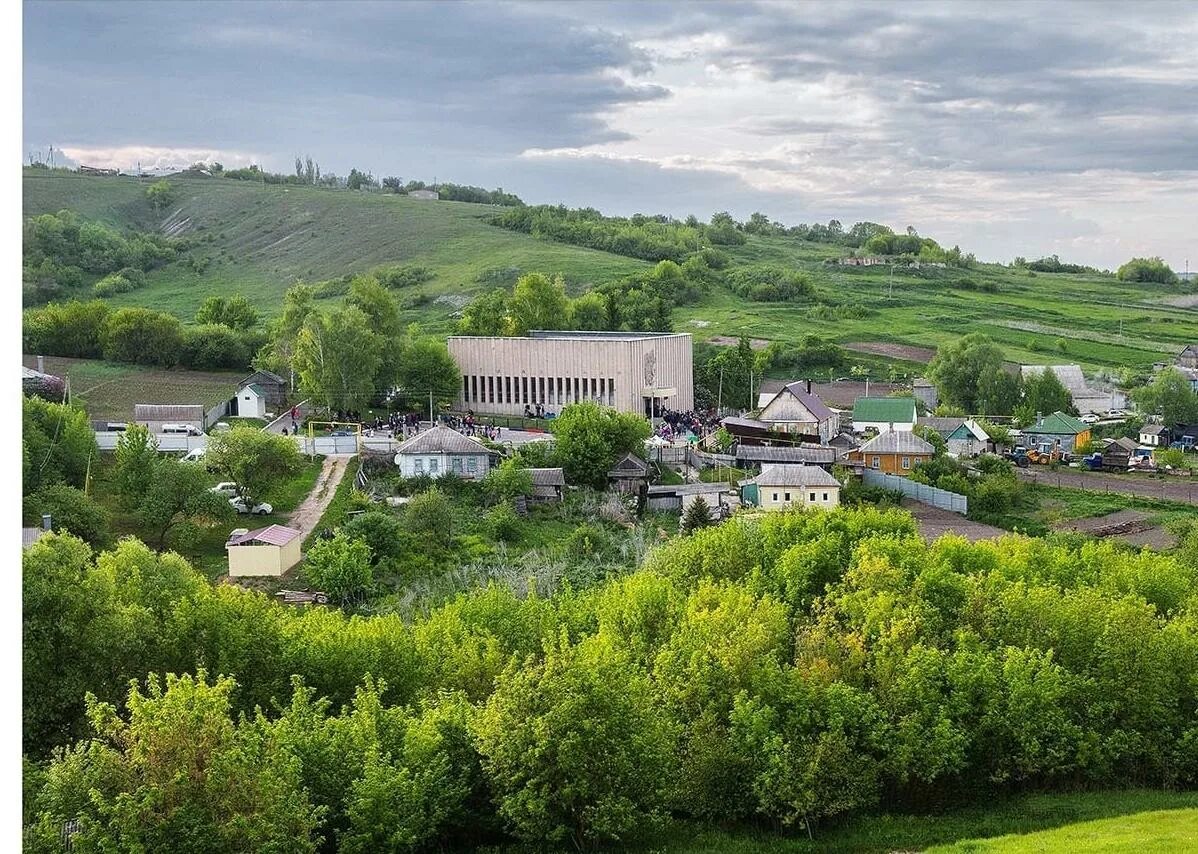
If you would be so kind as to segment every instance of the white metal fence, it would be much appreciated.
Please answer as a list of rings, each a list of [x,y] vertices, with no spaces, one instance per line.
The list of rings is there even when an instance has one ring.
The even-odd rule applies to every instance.
[[[908,478],[867,469],[863,473],[864,483],[868,486],[880,487],[901,492],[908,497],[935,507],[964,515],[968,513],[968,500],[966,496],[913,481]]]

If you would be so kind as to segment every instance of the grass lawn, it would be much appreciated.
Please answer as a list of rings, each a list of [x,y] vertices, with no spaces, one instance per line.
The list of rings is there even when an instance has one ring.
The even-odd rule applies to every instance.
[[[697,829],[686,826],[672,828],[665,842],[651,848],[663,854],[762,854],[768,852],[850,854],[884,854],[888,852],[1084,852],[1181,852],[1194,850],[1198,837],[1198,793],[1143,790],[1124,790],[1103,792],[1025,795],[950,810],[934,815],[885,814],[859,817],[817,832],[813,841],[796,831],[786,836],[765,831],[726,831]]]

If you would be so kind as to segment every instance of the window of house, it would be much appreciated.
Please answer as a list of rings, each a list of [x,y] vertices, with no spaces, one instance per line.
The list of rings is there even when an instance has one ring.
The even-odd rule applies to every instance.
[[[451,470],[455,473],[461,473],[463,470],[463,459],[460,457],[451,457]]]
[[[777,502],[779,498],[779,494],[777,492],[773,492],[772,497],[773,501]]]
[[[877,456],[872,457],[871,467],[874,469],[880,469],[880,458],[881,457]]]
[[[904,469],[910,469],[910,457],[902,457],[901,462],[901,467]]]
[[[428,470],[430,475],[434,475],[438,473],[439,469],[439,460],[436,458],[430,458],[428,461],[429,465]]]
[[[414,471],[418,473],[423,473],[424,469],[424,462],[422,458],[416,458],[414,462]]]
[[[828,494],[829,493],[825,492],[822,495],[822,500],[825,502],[829,501],[828,500]]]
[[[815,502],[816,498],[816,493],[813,492],[809,494],[809,502]]]
[[[469,401],[469,375],[462,375],[463,385],[463,401]]]
[[[791,501],[791,495],[789,492],[785,492],[787,493],[784,493],[784,501],[789,502]]]
[[[466,468],[468,473],[477,473],[477,457],[473,456],[469,456],[466,461]]]

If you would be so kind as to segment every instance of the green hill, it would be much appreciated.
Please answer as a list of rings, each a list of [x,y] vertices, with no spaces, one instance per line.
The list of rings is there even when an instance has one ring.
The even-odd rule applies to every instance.
[[[27,216],[67,208],[115,227],[162,232],[194,241],[186,259],[150,273],[147,287],[111,298],[115,305],[145,305],[190,319],[206,296],[242,293],[268,315],[277,311],[282,293],[297,281],[315,282],[384,265],[409,264],[427,267],[435,274],[431,281],[399,292],[406,317],[440,333],[453,329],[455,312],[472,295],[486,288],[479,278],[489,271],[539,271],[564,275],[573,294],[649,267],[645,261],[533,237],[487,224],[495,207],[463,203],[418,201],[399,196],[195,177],[171,178],[178,200],[157,214],[145,198],[146,180],[26,169],[24,180],[24,211]],[[824,305],[750,302],[718,287],[698,303],[675,309],[674,326],[701,341],[717,336],[743,336],[794,343],[807,333],[847,345],[864,345],[864,362],[885,357],[918,364],[938,344],[973,331],[985,332],[1001,344],[1011,360],[1027,363],[1079,363],[1087,368],[1150,367],[1153,362],[1171,360],[1185,344],[1198,340],[1198,309],[1169,305],[1164,301],[1194,287],[1125,283],[1103,275],[1040,273],[981,263],[974,269],[896,269],[831,265],[823,262],[846,252],[840,247],[789,238],[752,235],[743,246],[724,247],[734,267],[767,264],[807,270]],[[844,302],[861,310],[846,312]]]

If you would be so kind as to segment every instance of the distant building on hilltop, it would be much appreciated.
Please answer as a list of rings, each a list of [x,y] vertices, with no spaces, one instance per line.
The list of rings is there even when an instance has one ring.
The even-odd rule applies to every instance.
[[[439,193],[437,190],[427,189],[420,189],[418,190],[411,190],[406,195],[410,198],[420,200],[439,200]]]

